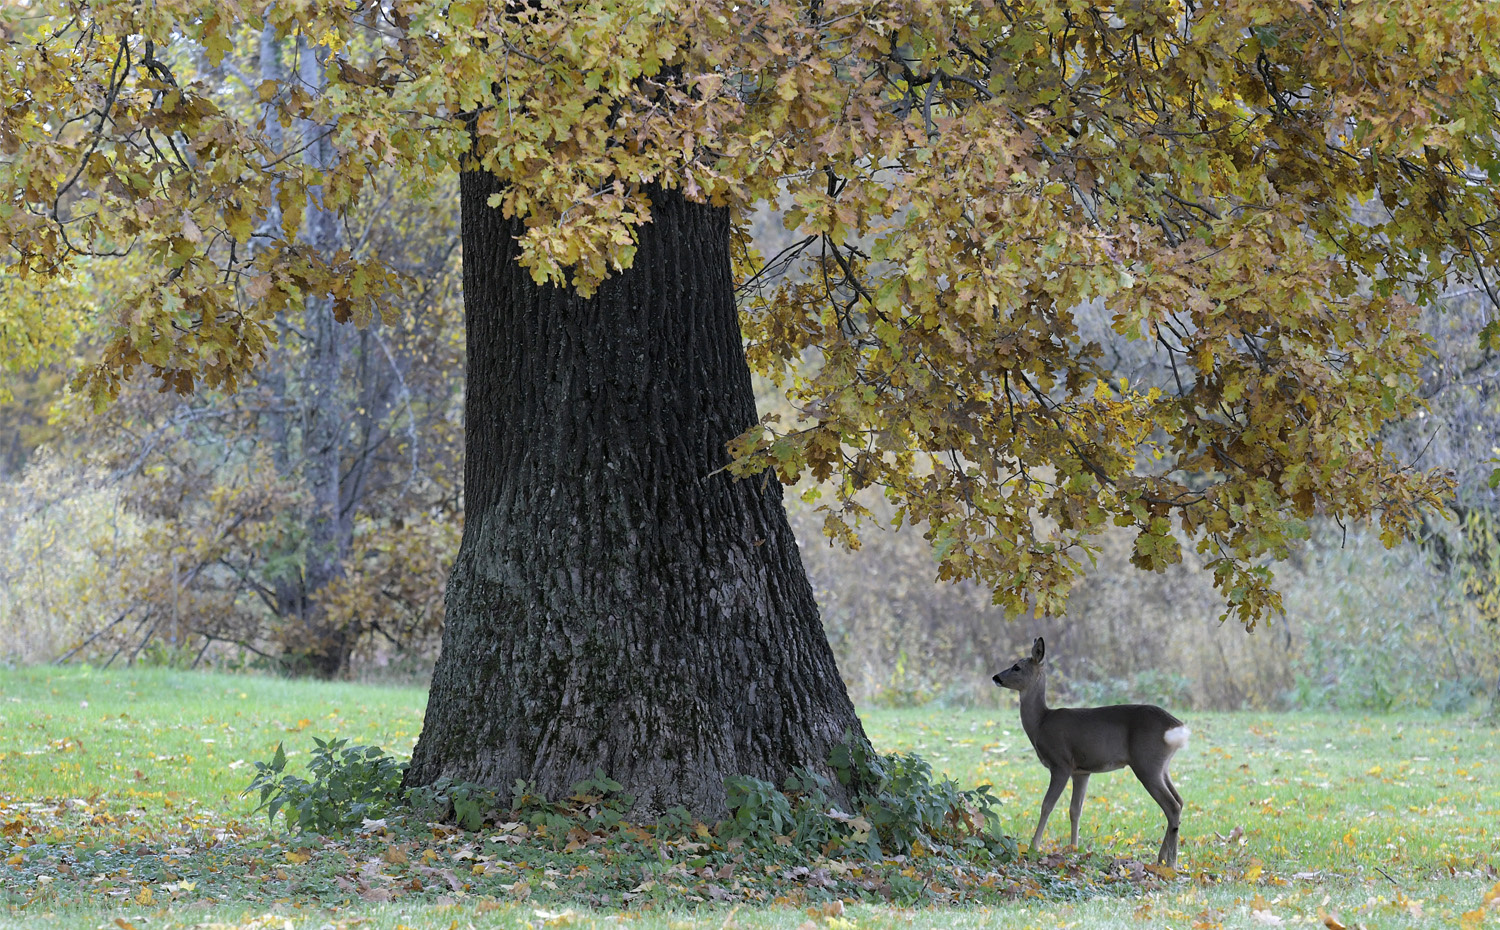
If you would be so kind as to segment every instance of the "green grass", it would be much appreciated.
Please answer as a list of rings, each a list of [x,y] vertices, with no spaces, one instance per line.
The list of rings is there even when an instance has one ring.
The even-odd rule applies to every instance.
[[[356,865],[349,845],[295,838],[270,830],[239,792],[280,741],[304,757],[314,736],[378,744],[405,755],[418,734],[425,695],[419,690],[161,670],[111,671],[43,667],[0,672],[0,926],[71,927],[323,927],[396,928],[614,926],[620,912],[549,895],[546,882],[565,878],[567,857],[518,863],[478,892],[380,903],[351,898],[333,883]],[[1090,856],[1049,857],[1019,899],[958,907],[850,905],[842,915],[797,881],[770,876],[764,905],[691,905],[664,884],[631,903],[630,924],[644,928],[954,927],[1273,926],[1272,918],[1321,925],[1320,909],[1371,927],[1448,927],[1480,908],[1500,862],[1500,734],[1491,721],[1435,716],[1348,717],[1301,714],[1193,714],[1193,742],[1174,760],[1174,778],[1186,801],[1180,876],[1114,885],[1096,880],[1122,859],[1150,860],[1161,837],[1162,815],[1127,771],[1094,777],[1081,838]],[[988,780],[1002,799],[1006,830],[1029,840],[1045,779],[1014,713],[927,709],[867,711],[866,726],[878,748],[916,751],[964,785]],[[470,869],[461,851],[472,837],[428,838],[399,843],[416,865],[427,851]],[[1055,811],[1044,853],[1067,838],[1066,801]],[[408,875],[408,866],[377,861],[360,866]],[[1487,926],[1500,927],[1500,909],[1490,908]]]
[[[1491,724],[1460,717],[1234,713],[1191,715],[1192,741],[1172,762],[1173,779],[1184,799],[1182,856],[1191,867],[1213,869],[1247,865],[1252,859],[1276,873],[1325,872],[1361,875],[1381,870],[1410,879],[1448,868],[1500,860],[1500,732]],[[917,752],[964,785],[988,780],[1011,805],[1007,831],[1029,840],[1047,781],[1047,772],[1037,761],[1015,714],[881,710],[863,714],[870,738],[882,748]],[[1164,823],[1160,810],[1127,770],[1093,777],[1079,841],[1089,847],[1137,857],[1154,856]],[[1048,837],[1067,841],[1066,793],[1050,820]],[[1219,839],[1238,827],[1243,833],[1232,843]]]
[[[312,737],[348,737],[352,743],[378,743],[399,754],[409,754],[419,732],[426,695],[424,690],[153,669],[103,673],[85,666],[41,667],[0,672],[0,793],[15,798],[84,798],[102,794],[143,811],[143,824],[171,823],[173,813],[191,802],[220,816],[242,818],[250,808],[238,797],[253,771],[249,761],[269,759],[279,741],[286,742],[288,754],[307,753]]]

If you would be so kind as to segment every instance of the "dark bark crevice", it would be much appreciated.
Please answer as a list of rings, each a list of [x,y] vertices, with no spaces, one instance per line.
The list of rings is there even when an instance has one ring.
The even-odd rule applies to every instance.
[[[733,295],[727,211],[690,203],[677,192],[652,189],[653,222],[642,228],[634,267],[607,280],[592,298],[535,282],[515,261],[522,224],[485,205],[496,184],[488,175],[467,172],[462,179],[465,302],[468,319],[466,529],[448,590],[444,644],[407,783],[428,784],[442,776],[505,787],[524,779],[553,797],[600,767],[637,796],[637,815],[652,815],[680,805],[703,817],[723,813],[723,777],[743,773],[780,782],[794,766],[824,767],[829,749],[847,730],[864,737],[832,658],[775,479],[735,480],[723,471],[726,443],[756,420]]]

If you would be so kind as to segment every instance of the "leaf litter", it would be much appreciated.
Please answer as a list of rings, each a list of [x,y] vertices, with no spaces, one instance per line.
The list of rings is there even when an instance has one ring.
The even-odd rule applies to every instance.
[[[554,831],[515,820],[500,820],[475,833],[405,815],[387,817],[341,835],[323,836],[280,832],[260,824],[224,818],[187,804],[173,823],[148,825],[114,813],[107,797],[41,801],[0,796],[0,906],[21,912],[45,904],[92,902],[121,907],[235,903],[340,908],[358,904],[402,901],[440,906],[483,901],[531,902],[556,915],[571,906],[636,911],[690,904],[829,906],[836,902],[963,905],[1028,898],[1069,899],[1137,893],[1172,882],[1175,876],[1138,861],[1081,853],[1054,853],[1032,861],[979,867],[923,850],[877,859],[807,855],[785,843],[758,848],[735,838],[721,838],[705,823],[679,836],[661,835],[650,827],[623,822],[607,829]]]

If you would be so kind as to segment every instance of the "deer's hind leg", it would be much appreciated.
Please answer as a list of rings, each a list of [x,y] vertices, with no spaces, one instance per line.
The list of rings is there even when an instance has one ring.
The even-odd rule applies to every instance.
[[[1163,778],[1167,787],[1176,801],[1178,806],[1179,810],[1183,807],[1183,802],[1181,797],[1170,778],[1169,772],[1163,770]]]
[[[1169,867],[1176,866],[1182,800],[1171,783],[1164,766],[1158,769],[1132,765],[1132,771],[1164,812],[1168,824],[1158,855],[1158,862]]]

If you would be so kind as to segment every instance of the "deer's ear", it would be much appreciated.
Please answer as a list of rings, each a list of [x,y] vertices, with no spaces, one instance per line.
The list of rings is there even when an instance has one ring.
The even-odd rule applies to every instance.
[[[1039,663],[1043,661],[1045,650],[1044,642],[1043,638],[1039,637],[1035,639],[1031,656],[1033,662]]]

